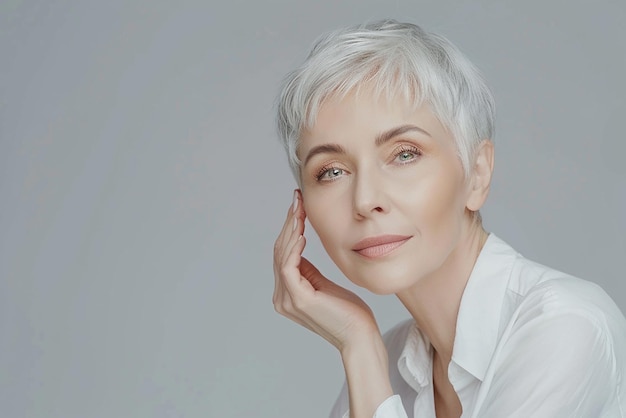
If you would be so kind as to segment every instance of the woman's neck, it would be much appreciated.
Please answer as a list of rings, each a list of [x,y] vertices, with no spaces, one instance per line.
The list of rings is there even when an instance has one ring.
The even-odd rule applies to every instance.
[[[439,357],[447,367],[451,359],[456,329],[457,318],[462,295],[477,258],[488,236],[486,232],[478,222],[465,230],[458,244],[441,268],[412,287],[396,294],[413,317],[422,333],[426,335]]]

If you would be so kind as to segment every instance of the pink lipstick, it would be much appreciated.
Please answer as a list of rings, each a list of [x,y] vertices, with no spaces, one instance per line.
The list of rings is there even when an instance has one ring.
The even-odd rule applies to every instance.
[[[370,258],[378,258],[386,255],[402,245],[411,238],[411,236],[397,235],[382,235],[373,237],[366,238],[356,243],[352,249],[352,250],[365,257]]]

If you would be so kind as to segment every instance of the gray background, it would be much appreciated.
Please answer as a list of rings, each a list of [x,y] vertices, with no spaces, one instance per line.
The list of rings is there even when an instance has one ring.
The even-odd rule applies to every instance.
[[[623,0],[579,1],[263,1],[37,1],[1,0],[0,7],[0,409],[1,417],[324,417],[343,380],[340,358],[326,342],[273,312],[272,243],[281,226],[295,185],[273,130],[273,100],[281,77],[303,59],[312,41],[325,30],[388,16],[416,22],[451,39],[484,71],[498,102],[496,174],[489,202],[484,211],[485,226],[532,259],[601,284],[626,311],[623,265],[626,254],[625,140],[626,4]],[[376,297],[359,292],[374,308],[382,330],[407,316],[393,297]],[[329,277],[351,286],[333,267],[310,232],[307,253]]]

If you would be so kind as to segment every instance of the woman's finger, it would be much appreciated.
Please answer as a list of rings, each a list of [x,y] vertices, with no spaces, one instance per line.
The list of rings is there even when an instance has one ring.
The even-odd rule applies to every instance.
[[[300,262],[299,259],[305,246],[305,240],[303,236],[305,214],[303,208],[299,190],[294,191],[294,201],[291,206],[282,230],[275,244],[274,253],[274,263],[275,289],[273,297],[276,306],[276,300],[281,300],[281,294],[290,294],[286,287],[289,286],[297,286],[301,278],[299,267]],[[297,291],[295,287],[291,291]]]
[[[279,248],[283,247],[285,242],[291,237],[291,232],[293,228],[293,217],[297,212],[297,208],[300,204],[297,191],[294,191],[293,201],[291,205],[288,210],[286,218],[280,233],[276,240],[276,244],[275,248]]]
[[[285,266],[286,260],[294,249],[294,248],[303,231],[303,222],[296,214],[297,211],[290,214],[295,216],[289,216],[284,227],[288,227],[291,219],[292,221],[291,231],[284,229],[279,240],[275,243],[274,255],[275,288],[278,287],[280,281],[284,280],[283,275],[288,274],[299,278],[298,261],[290,266]],[[298,250],[300,255],[302,253],[304,246],[300,246]]]
[[[301,207],[293,214],[292,221],[291,230],[289,234],[289,238],[284,242],[279,249],[280,254],[278,254],[277,258],[279,263],[283,264],[290,253],[296,241],[303,235],[304,231],[304,220],[305,216],[304,212]],[[302,252],[302,249],[299,251]]]
[[[288,244],[284,257],[280,262],[281,268],[281,277],[287,289],[293,296],[294,292],[298,292],[298,286],[302,286],[301,282],[303,279],[300,270],[300,259],[306,244],[306,239],[302,234],[304,231],[304,211],[301,212],[302,217],[297,217],[294,226],[294,233],[291,240]],[[310,286],[307,282],[304,286],[304,289],[311,291]]]
[[[301,257],[299,268],[301,275],[311,284],[314,289],[319,290],[324,286],[332,282],[324,277],[319,271],[307,258]]]
[[[300,270],[300,265],[302,257],[301,255],[306,243],[306,238],[301,235],[297,238],[292,247],[283,264],[282,276],[281,277],[286,290],[293,298],[302,296],[302,292],[310,292],[314,290],[309,281],[302,277]]]

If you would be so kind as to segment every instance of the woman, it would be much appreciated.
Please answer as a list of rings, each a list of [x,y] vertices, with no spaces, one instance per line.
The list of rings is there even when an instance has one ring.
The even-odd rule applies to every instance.
[[[303,65],[288,76],[278,101],[278,128],[299,186],[274,249],[275,290],[273,300],[277,311],[326,339],[340,351],[347,380],[330,416],[335,417],[626,417],[626,320],[612,300],[598,286],[527,260],[500,239],[484,230],[479,211],[488,196],[494,161],[493,135],[494,109],[492,96],[475,67],[449,42],[414,25],[387,20],[336,31],[320,39]],[[370,308],[356,295],[327,279],[301,254],[305,246],[304,223],[307,216],[332,260],[352,282],[377,294],[395,294],[413,317],[382,336]]]

